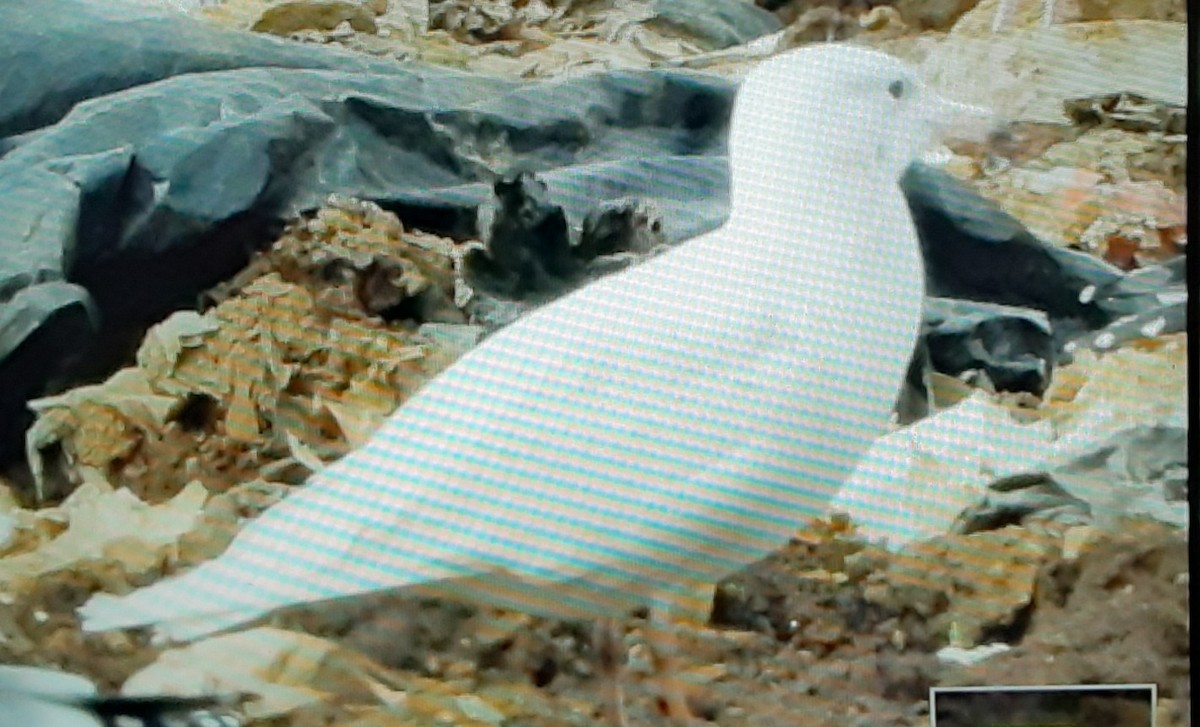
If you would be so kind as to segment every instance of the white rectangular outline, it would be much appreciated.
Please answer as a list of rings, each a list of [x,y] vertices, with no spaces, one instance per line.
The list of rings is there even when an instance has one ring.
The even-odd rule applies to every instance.
[[[1124,683],[1120,684],[1060,684],[988,686],[929,687],[929,723],[931,727],[936,727],[936,699],[938,693],[987,692],[1001,691],[1006,692],[1083,691],[1103,691],[1126,689],[1149,689],[1151,706],[1151,727],[1157,727],[1158,699],[1156,683]]]

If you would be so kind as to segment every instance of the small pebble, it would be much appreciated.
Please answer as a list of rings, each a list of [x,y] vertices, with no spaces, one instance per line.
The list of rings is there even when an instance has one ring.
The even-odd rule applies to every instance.
[[[1160,316],[1141,326],[1140,332],[1147,337],[1155,337],[1162,333],[1166,326],[1166,317]]]

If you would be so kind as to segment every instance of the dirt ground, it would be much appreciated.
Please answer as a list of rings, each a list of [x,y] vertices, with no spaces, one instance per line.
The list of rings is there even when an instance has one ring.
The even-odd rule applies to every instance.
[[[1187,725],[1189,658],[1186,543],[1176,532],[1158,525],[1133,524],[1121,534],[1097,534],[1076,559],[1063,557],[1060,539],[1021,528],[942,539],[941,547],[969,547],[1007,564],[1013,543],[1033,543],[1016,569],[1033,575],[1002,583],[1029,585],[1029,591],[998,598],[986,591],[989,568],[926,563],[913,553],[891,556],[828,528],[811,530],[780,552],[725,580],[717,589],[710,624],[677,626],[696,713],[725,726],[929,725],[928,698],[931,686],[1132,683],[1158,683],[1160,726]],[[321,607],[284,615],[276,620],[334,640],[419,683],[447,693],[479,695],[486,704],[503,704],[508,726],[590,725],[599,722],[602,690],[592,652],[589,624],[546,621],[520,615],[485,612],[453,603],[384,596],[353,604]],[[16,623],[4,633],[24,633],[37,651],[14,654],[12,641],[0,645],[0,659],[54,665],[88,675],[111,690],[159,653],[143,640],[118,635],[80,636],[72,610],[88,596],[88,584],[51,576],[27,602],[0,610]],[[632,724],[661,723],[637,619],[629,628],[628,700]],[[1013,648],[970,667],[946,663],[936,656],[960,624],[974,620],[984,641],[1008,643]],[[376,714],[366,721],[357,719],[352,697],[344,692],[320,709],[304,709],[287,720],[260,724],[424,724]]]

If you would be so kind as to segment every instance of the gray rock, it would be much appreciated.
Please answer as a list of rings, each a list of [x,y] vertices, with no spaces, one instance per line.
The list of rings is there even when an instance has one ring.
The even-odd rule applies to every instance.
[[[661,22],[681,28],[694,38],[709,45],[715,50],[742,44],[779,30],[782,24],[773,14],[746,0],[654,0],[654,11]]]

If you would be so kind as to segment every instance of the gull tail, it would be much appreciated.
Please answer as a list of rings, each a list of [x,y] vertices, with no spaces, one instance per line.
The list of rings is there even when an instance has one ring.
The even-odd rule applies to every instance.
[[[95,632],[138,627],[153,626],[159,634],[173,641],[189,641],[238,626],[266,615],[272,611],[295,601],[279,597],[238,581],[227,563],[218,558],[195,569],[121,596],[102,593],[96,594],[77,610],[84,632]]]
[[[157,613],[127,602],[128,598],[144,595],[137,591],[128,597],[98,594],[88,601],[78,612],[82,620],[83,631],[94,632],[148,626],[153,626],[157,635],[173,642],[188,642],[243,625],[269,613],[273,609],[264,609],[257,611],[236,611],[186,617],[170,614]]]
[[[366,497],[356,501],[336,487],[306,488],[287,498],[247,525],[223,554],[190,570],[124,595],[96,594],[78,609],[84,631],[93,632],[154,625],[159,634],[175,641],[188,641],[247,623],[286,606],[334,600],[374,592],[420,585],[464,574],[462,557],[447,554],[436,537],[408,539],[397,535],[395,523],[404,521],[402,515]]]

